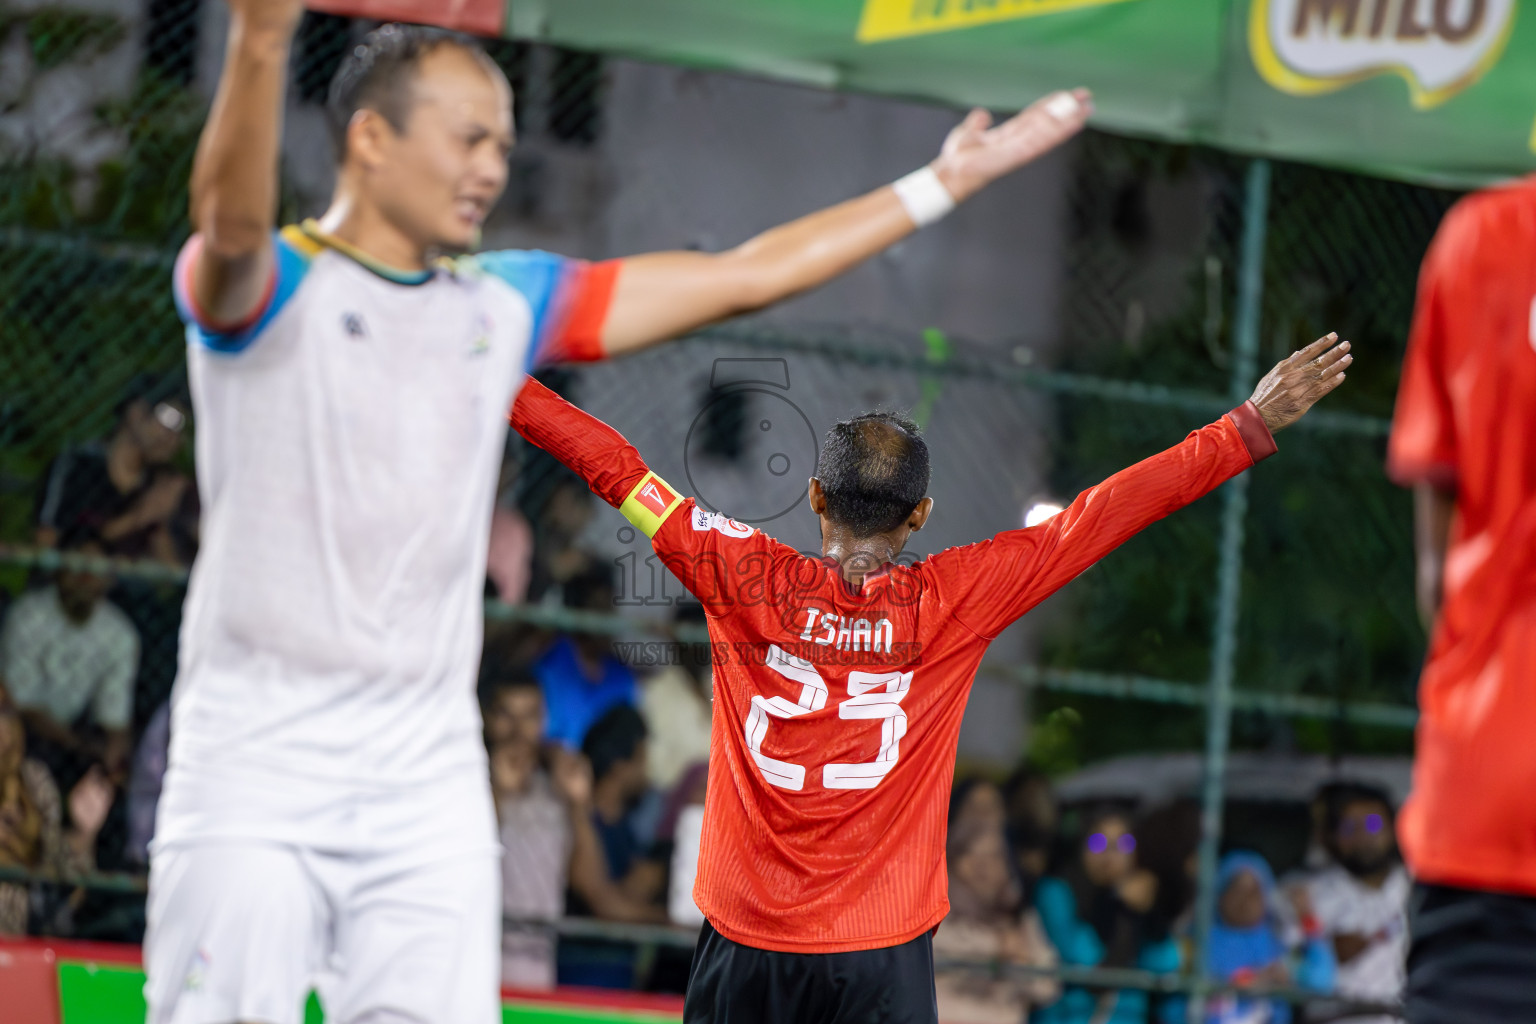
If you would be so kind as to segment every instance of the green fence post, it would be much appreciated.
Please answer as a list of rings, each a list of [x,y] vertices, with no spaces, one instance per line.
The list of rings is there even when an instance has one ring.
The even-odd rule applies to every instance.
[[[1245,473],[1225,485],[1215,621],[1208,692],[1202,820],[1192,973],[1200,987],[1191,1003],[1191,1022],[1203,1019],[1205,986],[1211,981],[1206,972],[1207,955],[1217,899],[1215,885],[1222,826],[1224,779],[1229,741],[1233,675],[1236,652],[1248,477]],[[1235,405],[1248,399],[1256,374],[1259,324],[1263,293],[1264,254],[1271,164],[1260,158],[1249,165],[1246,181],[1234,343],[1229,397]]]

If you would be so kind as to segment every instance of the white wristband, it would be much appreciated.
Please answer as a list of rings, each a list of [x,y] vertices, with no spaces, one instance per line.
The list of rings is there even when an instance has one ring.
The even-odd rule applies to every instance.
[[[931,167],[925,166],[894,182],[892,186],[906,211],[916,226],[920,228],[941,219],[954,209],[957,204],[953,196]]]

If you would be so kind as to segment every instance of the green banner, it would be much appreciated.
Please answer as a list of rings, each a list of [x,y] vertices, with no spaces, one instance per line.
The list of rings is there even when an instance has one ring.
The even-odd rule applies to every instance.
[[[1536,166],[1536,9],[1520,14],[1518,0],[612,0],[507,0],[505,34],[689,65],[736,70],[814,85],[1001,108],[1015,108],[1054,88],[1086,84],[1097,95],[1097,124],[1105,129],[1365,171],[1428,183],[1474,185],[1525,173]],[[311,0],[326,9],[437,20],[495,0]]]

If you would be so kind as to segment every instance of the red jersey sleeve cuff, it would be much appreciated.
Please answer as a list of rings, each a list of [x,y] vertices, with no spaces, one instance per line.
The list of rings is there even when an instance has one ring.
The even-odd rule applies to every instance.
[[[1263,419],[1262,415],[1251,400],[1231,411],[1226,416],[1237,430],[1252,460],[1255,464],[1275,454],[1278,448],[1273,436]]]
[[[1388,478],[1401,487],[1410,487],[1425,482],[1439,490],[1453,494],[1457,489],[1458,476],[1456,466],[1449,462],[1405,459],[1388,455],[1387,470]]]

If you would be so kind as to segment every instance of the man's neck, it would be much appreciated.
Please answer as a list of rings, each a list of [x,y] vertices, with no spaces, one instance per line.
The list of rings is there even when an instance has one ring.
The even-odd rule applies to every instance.
[[[823,538],[823,556],[837,562],[843,577],[851,586],[860,587],[867,576],[879,571],[884,565],[893,561],[898,553],[888,539],[882,536],[866,538],[854,538],[842,535],[828,535]]]
[[[322,230],[366,256],[393,269],[412,272],[424,269],[427,263],[427,252],[384,218],[377,208],[359,201],[344,187],[339,186],[330,206],[318,222]]]
[[[602,821],[610,826],[623,818],[628,802],[623,792],[617,787],[604,781],[600,781],[593,787],[592,798],[592,807]]]

